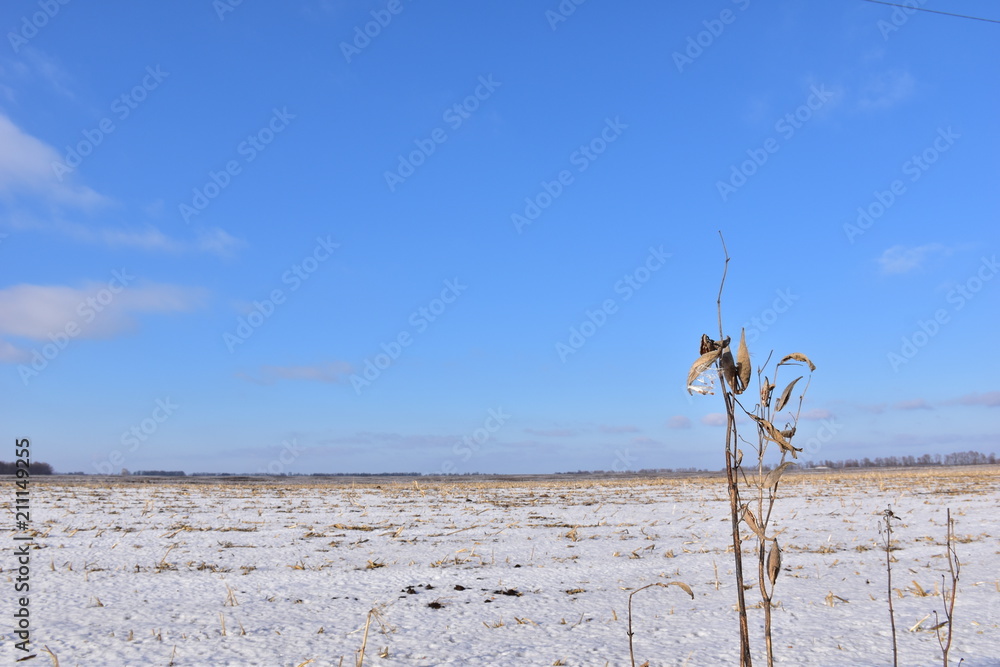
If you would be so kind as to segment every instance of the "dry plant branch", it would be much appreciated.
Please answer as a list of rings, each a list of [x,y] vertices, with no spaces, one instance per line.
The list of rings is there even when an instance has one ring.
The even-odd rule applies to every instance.
[[[628,632],[631,666],[635,667],[633,639],[634,633],[632,627],[632,597],[640,591],[653,587],[662,587],[677,586],[681,588],[686,592],[694,599],[694,595],[692,589],[687,584],[678,581],[668,583],[656,582],[643,586],[630,593],[628,600]]]

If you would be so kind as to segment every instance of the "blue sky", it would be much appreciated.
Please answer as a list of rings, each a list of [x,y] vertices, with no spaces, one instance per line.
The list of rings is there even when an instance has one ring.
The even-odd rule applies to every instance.
[[[998,83],[991,64],[1000,61],[1000,25],[860,2],[572,3],[289,2],[81,3],[5,2],[0,25],[0,362],[5,442],[29,436],[36,456],[63,472],[153,469],[244,472],[517,472],[722,466],[721,396],[688,396],[684,381],[702,333],[718,333],[715,303],[723,261],[719,229],[732,256],[724,296],[724,327],[734,339],[745,326],[755,364],[798,350],[818,364],[796,436],[814,460],[998,449],[999,366],[988,350],[998,323]],[[925,7],[999,19],[993,2],[925,2]]]

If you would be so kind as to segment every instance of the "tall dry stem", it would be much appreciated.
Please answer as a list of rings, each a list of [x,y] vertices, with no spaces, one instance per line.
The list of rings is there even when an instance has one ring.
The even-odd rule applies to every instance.
[[[792,445],[808,381],[799,396],[798,411],[779,429],[773,423],[786,406],[801,376],[791,381],[773,403],[779,368],[786,365],[807,365],[811,374],[816,367],[805,355],[798,353],[786,355],[774,367],[774,384],[759,370],[760,402],[750,411],[737,398],[747,390],[752,376],[752,366],[744,330],[734,359],[730,338],[725,335],[722,318],[722,297],[730,260],[724,239],[720,233],[725,259],[717,301],[719,340],[713,340],[706,335],[701,336],[699,357],[690,368],[687,383],[689,392],[711,394],[717,379],[721,388],[727,415],[725,453],[726,475],[734,555],[740,637],[740,667],[752,667],[752,655],[750,649],[742,554],[741,521],[757,536],[758,582],[764,613],[764,636],[768,666],[773,666],[772,617],[773,591],[781,566],[781,551],[776,539],[768,534],[781,475],[793,463],[785,459],[789,453],[793,459],[801,449]],[[747,442],[737,431],[736,406],[756,424],[758,438],[755,447],[757,455],[756,476],[751,484],[742,466],[743,452],[739,442]],[[776,444],[781,452],[778,464],[765,475],[765,454],[770,443]],[[756,503],[741,501],[740,480],[754,492]]]
[[[891,631],[893,654],[893,663],[894,667],[898,666],[898,652],[897,639],[894,615],[892,591],[891,551],[892,535],[892,519],[896,518],[891,509],[891,505],[883,512],[884,522],[884,528],[880,527],[880,532],[883,536],[886,558],[887,592]]]
[[[950,507],[947,511],[946,542],[946,555],[948,562],[951,585],[950,591],[946,591],[944,574],[942,577],[942,588],[941,593],[946,619],[944,623],[936,623],[935,631],[942,653],[943,667],[949,667],[949,654],[953,638],[954,609],[961,566],[954,544],[954,523],[950,515]],[[946,626],[947,630],[945,634],[946,639],[942,639],[941,627]],[[935,617],[937,620],[937,614],[935,610]]]

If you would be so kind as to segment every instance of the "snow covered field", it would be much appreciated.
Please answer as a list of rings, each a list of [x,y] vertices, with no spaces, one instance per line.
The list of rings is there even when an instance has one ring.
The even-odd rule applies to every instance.
[[[693,601],[680,587],[649,588],[632,599],[636,665],[731,665],[737,662],[738,632],[724,484],[721,479],[503,483],[458,482],[361,485],[292,483],[72,482],[56,479],[32,482],[32,524],[37,533],[31,563],[31,618],[37,666],[56,663],[41,648],[47,645],[63,667],[78,665],[354,665],[369,620],[364,665],[629,665],[627,602],[630,591],[653,582],[685,581],[695,592]],[[890,665],[892,656],[879,519],[888,502],[897,516],[894,576],[896,620],[901,665],[940,665],[940,651],[931,628],[944,572],[945,509],[952,508],[962,565],[952,665],[1000,665],[1000,469],[952,469],[926,471],[787,474],[775,512],[785,559],[776,590],[775,643],[779,663],[791,665]],[[15,565],[8,531],[2,572],[8,611],[4,611],[3,657],[7,664],[24,654],[13,648],[11,614]],[[760,609],[753,609],[751,638],[758,663],[764,664]],[[752,540],[745,541],[748,581],[756,581]],[[756,589],[748,591],[748,604],[758,600]]]

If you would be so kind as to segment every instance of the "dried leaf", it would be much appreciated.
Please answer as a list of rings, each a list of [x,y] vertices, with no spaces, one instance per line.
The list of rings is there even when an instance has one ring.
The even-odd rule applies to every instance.
[[[668,585],[678,586],[687,593],[688,593],[693,600],[695,596],[690,586],[683,582],[677,581],[668,582]]]
[[[781,567],[781,551],[776,538],[768,555],[767,568],[767,573],[772,587],[772,589],[775,583]]]
[[[816,367],[807,356],[801,353],[793,353],[784,357],[778,364],[779,366],[787,363],[791,360],[793,360],[806,363],[809,367],[810,371],[814,371]]]
[[[703,334],[701,338],[700,345],[700,350],[699,354],[702,355],[715,349],[714,342],[707,334]]]
[[[763,484],[764,488],[772,488],[777,484],[785,470],[790,466],[797,465],[792,462],[785,462],[769,472],[766,477]]]
[[[803,377],[801,376],[792,381],[784,390],[780,396],[775,408],[775,410],[780,412],[788,402],[792,391],[795,385]]]
[[[774,442],[780,446],[782,450],[791,453],[793,458],[797,458],[797,452],[802,451],[802,448],[796,448],[790,444],[783,434],[779,431],[768,421],[750,413],[751,418],[755,420],[766,438]]]
[[[780,431],[780,433],[786,440],[790,441],[795,434],[797,429],[793,425],[793,427]]]
[[[764,384],[761,388],[761,403],[764,408],[769,406],[771,398],[775,385],[770,383],[767,377],[765,376]]]
[[[749,352],[746,344],[745,329],[742,329],[737,356],[737,370],[740,382],[742,386],[741,393],[749,386],[752,370],[752,365],[750,359]]]
[[[716,361],[719,355],[719,351],[716,350],[703,353],[694,363],[690,368],[687,380],[687,386],[689,394],[693,391],[700,393],[705,393],[706,386],[700,385],[694,385],[695,380]]]
[[[744,512],[743,519],[744,521],[751,530],[760,537],[763,538],[764,536],[763,530],[758,523],[755,516],[749,508],[746,508]]]
[[[721,341],[713,341],[707,334],[703,334],[700,341],[700,354],[702,355],[712,351],[716,351],[729,346],[730,338],[728,337]]]

